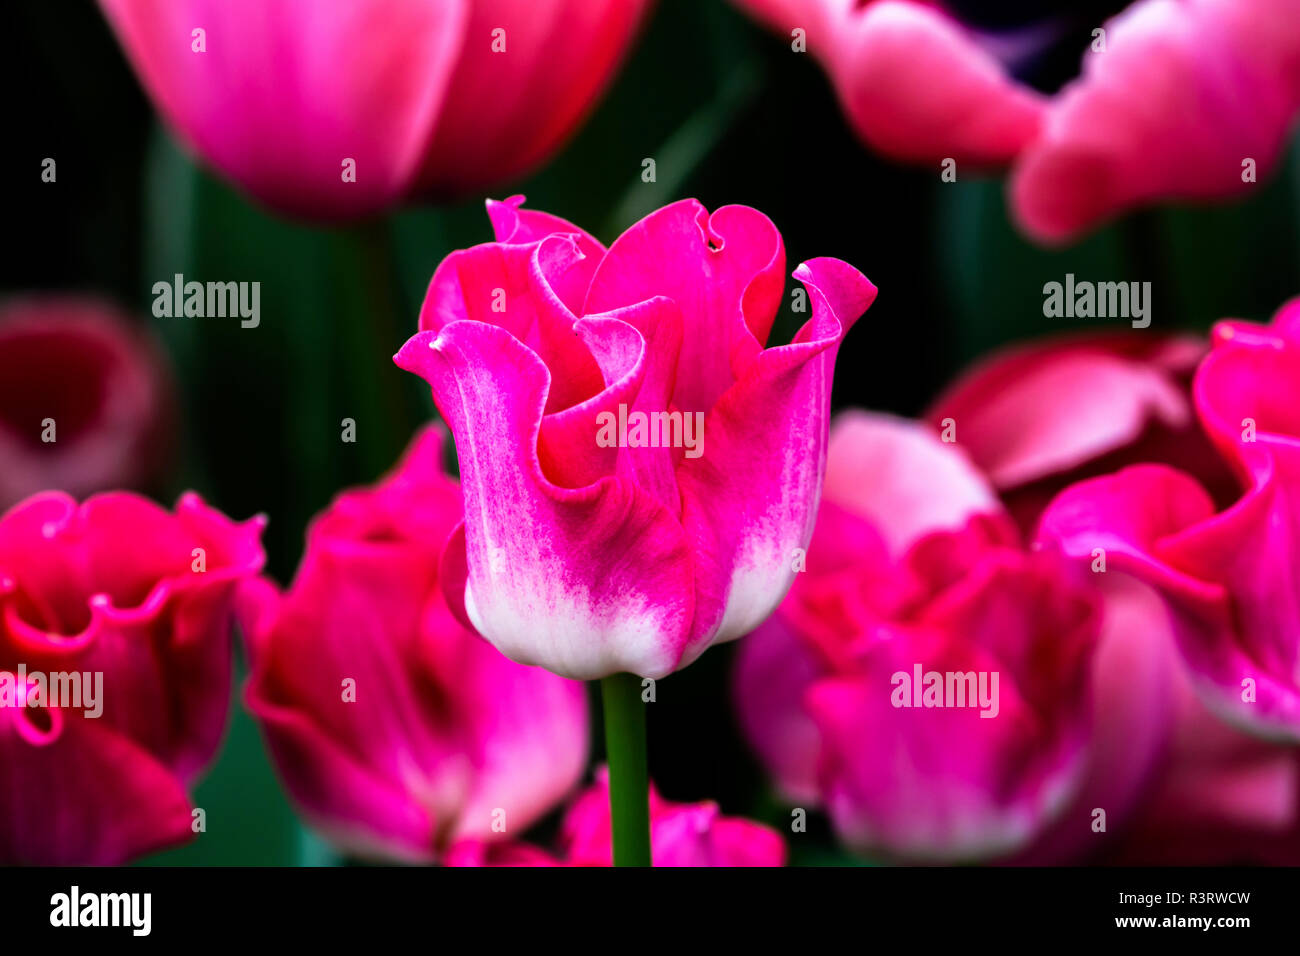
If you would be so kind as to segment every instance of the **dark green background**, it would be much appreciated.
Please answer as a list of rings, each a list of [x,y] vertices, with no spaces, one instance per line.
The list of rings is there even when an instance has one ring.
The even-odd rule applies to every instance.
[[[387,219],[343,231],[308,228],[271,217],[194,165],[162,130],[95,6],[86,0],[20,0],[6,5],[5,222],[9,238],[0,261],[0,291],[77,290],[107,295],[154,323],[176,363],[184,404],[183,446],[166,497],[192,487],[233,517],[267,512],[270,573],[287,583],[298,560],[305,523],[340,489],[378,477],[433,408],[422,382],[392,365],[391,356],[412,331],[429,275],[447,252],[491,238],[480,195],[447,207],[412,206]],[[668,202],[693,195],[709,206],[746,203],[767,213],[784,233],[790,264],[828,254],[856,264],[880,287],[879,299],[845,342],[837,368],[834,402],[915,415],[966,362],[1007,341],[1061,331],[1072,323],[1042,317],[1042,284],[1070,273],[1110,280],[1158,277],[1154,329],[1203,328],[1224,315],[1263,319],[1300,288],[1300,161],[1294,148],[1276,176],[1232,207],[1157,209],[1061,251],[1044,251],[1021,238],[1007,221],[1001,180],[969,178],[944,185],[937,169],[899,167],[870,155],[851,135],[819,67],[718,0],[662,0],[631,58],[584,128],[544,170],[491,195],[526,192],[531,206],[565,216],[608,242],[637,218]],[[667,797],[680,800],[718,799],[725,811],[766,817],[788,833],[787,812],[772,800],[731,723],[727,675],[734,646],[723,646],[659,685],[651,716],[651,774]],[[166,863],[336,863],[329,849],[299,826],[267,761],[255,726],[236,700],[228,743],[195,798],[207,810],[208,832],[190,846],[153,858]],[[232,320],[151,318],[152,284],[178,272],[193,278],[262,282],[261,327],[246,331]],[[844,862],[815,816],[809,834],[790,838],[795,862]],[[40,162],[49,155],[58,161],[57,185],[40,183]],[[786,342],[796,327],[796,316],[783,314],[772,339]],[[338,440],[343,417],[359,422],[356,445]],[[657,183],[639,179],[644,157],[656,158]]]

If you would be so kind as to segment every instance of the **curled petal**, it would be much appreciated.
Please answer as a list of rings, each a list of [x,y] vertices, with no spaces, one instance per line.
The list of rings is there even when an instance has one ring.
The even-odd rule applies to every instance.
[[[785,250],[775,226],[760,212],[745,206],[722,206],[711,215],[697,200],[683,200],[651,213],[617,239],[595,273],[585,304],[586,313],[605,312],[660,295],[675,301],[682,312],[684,333],[672,403],[683,411],[708,411],[764,346],[776,314],[784,286]]]
[[[559,487],[545,477],[536,451],[551,374],[539,358],[506,331],[486,323],[452,322],[435,335],[422,332],[407,343],[396,358],[399,365],[429,380],[437,404],[457,438],[466,508],[467,614],[477,629],[511,659],[582,680],[624,670],[659,678],[677,668],[682,657],[694,609],[692,561],[688,544],[675,515],[629,481],[615,475],[576,490]]]
[[[740,637],[770,615],[793,581],[796,552],[807,548],[815,519],[825,466],[830,390],[836,352],[843,337],[874,300],[877,289],[861,273],[839,260],[822,258],[801,264],[793,274],[807,286],[813,315],[790,344],[759,352],[708,414],[700,457],[686,457],[677,472],[683,507],[682,522],[695,547],[698,601],[690,659],[711,643]]]

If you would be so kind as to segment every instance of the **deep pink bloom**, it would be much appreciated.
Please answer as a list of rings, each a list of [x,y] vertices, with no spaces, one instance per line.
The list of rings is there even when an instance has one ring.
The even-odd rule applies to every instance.
[[[958,860],[1010,852],[1027,844],[1064,806],[1080,782],[1091,732],[1091,661],[1099,623],[1094,592],[1073,579],[1056,554],[1025,552],[992,490],[962,452],[918,424],[865,413],[847,413],[832,427],[824,497],[807,563],[783,604],[740,648],[735,699],[745,732],[787,796],[796,802],[824,804],[842,840],[859,849],[918,859]],[[927,705],[922,686],[911,688],[917,667],[943,675],[944,708]],[[974,674],[964,707],[948,674]]]
[[[551,154],[586,113],[625,52],[649,0],[352,0],[324,4],[311,0],[101,0],[101,5],[142,82],[173,131],[209,164],[267,205],[290,214],[325,220],[373,213],[411,192],[460,193],[519,176]],[[346,160],[355,162],[354,181],[344,180]]]
[[[1260,180],[1277,164],[1300,107],[1300,21],[1294,0],[1135,0],[1115,18],[1091,25],[1086,11],[1046,11],[1017,31],[1000,30],[962,18],[953,4],[916,0],[736,0],[788,37],[795,27],[806,30],[807,50],[822,62],[857,133],[875,148],[903,159],[937,164],[949,156],[961,164],[1015,164],[1009,193],[1016,218],[1027,232],[1043,240],[1064,240],[1136,206],[1163,200],[1224,198],[1249,190],[1243,162],[1253,160]],[[1037,50],[1082,27],[1071,53],[1082,61],[1080,74],[1054,95],[1042,94],[1016,78]],[[1091,28],[1105,28],[1104,52]]]
[[[1198,692],[1222,717],[1266,736],[1300,740],[1300,502],[1300,302],[1283,307],[1269,327],[1227,321],[1216,328],[1213,348],[1196,373],[1193,396],[1200,421],[1245,490],[1223,511],[1194,477],[1164,465],[1136,466],[1068,488],[1049,507],[1042,518],[1041,537],[1082,558],[1104,548],[1110,568],[1128,572],[1158,589],[1170,605],[1177,641]]]
[[[1104,599],[1102,635],[1093,665],[1094,726],[1084,783],[1071,808],[1016,859],[1021,863],[1065,862],[1089,858],[1140,863],[1207,863],[1279,858],[1286,834],[1300,824],[1300,766],[1291,750],[1255,740],[1218,722],[1191,695],[1163,604],[1155,590],[1117,571],[1093,577]],[[949,418],[960,446],[987,476],[1025,533],[1032,538],[1044,507],[1069,484],[1148,460],[1177,466],[1197,477],[1219,501],[1229,502],[1239,494],[1237,483],[1195,418],[1191,379],[1209,344],[1193,338],[1120,333],[1064,335],[1010,349],[981,360],[943,393],[926,416],[938,428]],[[1108,812],[1106,836],[1080,825],[1098,806]]]
[[[1032,538],[1044,506],[1066,485],[1141,461],[1163,461],[1187,469],[1222,495],[1235,485],[1196,420],[1192,406],[1191,378],[1209,343],[1191,336],[1114,333],[1071,333],[1017,345],[983,358],[948,386],[927,412],[924,418],[940,430],[950,423],[957,442],[990,482],[1027,537]]]
[[[652,865],[659,867],[714,867],[745,866],[778,867],[785,864],[786,848],[782,837],[772,828],[741,818],[723,816],[715,803],[680,804],[663,799],[651,784],[650,807]],[[470,841],[453,848],[447,857],[448,866],[539,866],[556,865],[585,866],[612,866],[613,852],[608,772],[601,767],[595,784],[574,800],[563,821],[558,857],[525,844],[492,844]]]
[[[668,205],[631,227],[606,251],[595,239],[556,217],[519,208],[518,198],[488,205],[498,241],[454,253],[439,266],[429,287],[418,332],[397,355],[398,364],[425,377],[456,439],[465,493],[465,532],[452,540],[447,555],[449,599],[485,637],[511,658],[583,680],[626,671],[657,679],[690,663],[711,644],[741,636],[769,614],[793,580],[792,555],[808,543],[821,484],[831,376],[840,339],[874,299],[876,288],[854,268],[836,259],[813,259],[795,269],[811,317],[789,345],[763,349],[783,294],[785,259],[781,238],[769,219],[747,206],[726,206],[711,214],[694,199]]]
[[[173,397],[170,377],[161,350],[114,307],[94,299],[45,295],[12,300],[0,307],[0,511],[41,490],[59,489],[77,497],[112,488],[140,486],[155,477],[167,451],[173,428]]]
[[[456,482],[441,471],[442,432],[430,427],[415,439],[398,468],[376,486],[342,493],[310,526],[304,558],[291,588],[283,594],[262,579],[247,588],[241,614],[252,660],[246,702],[260,722],[287,788],[311,820],[340,845],[358,854],[427,862],[453,841],[468,838],[492,839],[520,832],[564,797],[584,770],[587,746],[586,704],[583,686],[509,661],[454,620],[440,593],[438,561],[442,545],[461,517],[461,495]]]
[[[134,494],[116,492],[93,496],[81,505],[59,491],[36,494],[0,517],[0,777],[0,862],[49,864],[115,864],[192,838],[191,807],[185,789],[216,753],[225,724],[230,690],[230,621],[235,585],[262,569],[261,518],[237,525],[190,493],[181,498],[173,514]],[[19,707],[11,691],[25,672],[29,702],[41,676],[47,686],[46,704],[71,706]],[[55,675],[80,674],[79,689],[71,699],[53,693]]]

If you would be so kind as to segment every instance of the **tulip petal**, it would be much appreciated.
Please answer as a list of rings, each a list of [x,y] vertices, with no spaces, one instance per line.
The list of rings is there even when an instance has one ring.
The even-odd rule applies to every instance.
[[[150,753],[101,721],[62,713],[60,732],[36,747],[16,730],[15,721],[26,719],[19,711],[0,709],[0,762],[13,785],[0,788],[0,861],[7,865],[121,865],[137,857],[192,840],[190,802],[176,777]]]
[[[532,244],[554,234],[574,236],[582,259],[563,272],[548,277],[556,295],[571,313],[580,314],[592,277],[606,253],[605,247],[584,230],[561,218],[545,212],[521,208],[525,198],[519,194],[502,201],[487,200],[487,209],[497,243],[514,244]]]
[[[684,335],[672,403],[684,412],[709,411],[766,343],[784,288],[785,253],[780,236],[768,217],[746,206],[723,206],[711,214],[696,200],[683,200],[653,212],[619,236],[596,271],[585,304],[586,314],[605,312],[661,295],[676,301],[683,315]]]
[[[101,0],[101,5],[142,82],[173,129],[192,148],[225,175],[275,209],[310,218],[351,217],[378,210],[411,187],[452,77],[473,5],[460,0],[429,4],[365,0],[341,5],[324,16],[315,0],[265,0],[256,4],[223,0]],[[355,161],[355,179],[344,178],[346,160]]]
[[[1294,29],[1295,8],[1288,0],[1142,0],[1107,24],[1106,51],[1086,54],[1082,76],[1063,91],[1050,107],[1039,138],[1027,147],[1009,187],[1015,216],[1026,231],[1044,241],[1064,241],[1137,205],[1157,199],[1205,199],[1229,196],[1252,188],[1242,166],[1248,158],[1257,165],[1257,176],[1264,178],[1279,158],[1300,104],[1300,31]]]
[[[849,411],[837,417],[831,428],[824,491],[825,499],[869,520],[886,542],[890,555],[897,558],[928,532],[960,529],[975,514],[999,514],[1002,509],[986,479],[970,462],[959,444],[944,443],[923,425],[883,414]]]
[[[478,630],[511,659],[580,680],[625,670],[656,679],[679,667],[694,611],[692,561],[689,546],[674,514],[627,480],[612,475],[580,489],[560,488],[545,477],[538,458],[538,441],[551,376],[539,357],[503,329],[485,323],[460,321],[412,337],[397,356],[398,365],[423,377],[431,384],[436,404],[456,435],[465,498],[468,581],[464,608]]]
[[[561,143],[589,109],[627,49],[649,0],[623,0],[593,3],[589,0],[497,0],[465,4],[464,40],[420,176],[421,185],[439,194],[474,191],[488,183],[506,180],[527,172]]]
[[[1040,95],[1010,79],[999,62],[949,17],[928,4],[879,0],[860,9],[842,3],[843,13],[833,19],[822,35],[809,34],[809,49],[825,63],[844,107],[858,133],[876,148],[897,158],[936,163],[945,158],[978,165],[1000,164],[1012,160],[1037,135],[1046,103]]]
[[[682,523],[695,546],[697,584],[696,617],[687,661],[699,655],[710,643],[734,639],[753,629],[775,609],[793,581],[795,559],[807,548],[815,520],[825,465],[831,380],[836,352],[844,335],[875,299],[876,289],[860,272],[837,259],[818,258],[799,265],[794,274],[807,288],[813,315],[790,344],[760,351],[717,402],[707,418],[699,457],[685,457],[677,474],[683,502]]]

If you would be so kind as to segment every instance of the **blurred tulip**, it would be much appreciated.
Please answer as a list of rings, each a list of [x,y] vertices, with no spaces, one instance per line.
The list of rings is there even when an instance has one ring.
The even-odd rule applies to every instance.
[[[1192,697],[1163,602],[1153,589],[1119,572],[1095,577],[1104,601],[1102,637],[1094,661],[1094,729],[1085,781],[1072,806],[1015,861],[1040,864],[1099,859],[1143,863],[1209,863],[1257,859],[1266,844],[1275,853],[1283,843],[1275,838],[1300,822],[1300,776],[1293,752],[1249,737],[1221,724]],[[1008,350],[980,361],[946,390],[925,416],[937,428],[950,418],[962,448],[988,477],[1026,535],[1032,539],[1045,506],[1069,484],[1148,460],[1176,466],[1196,476],[1217,501],[1230,502],[1238,493],[1238,483],[1195,418],[1190,382],[1209,345],[1191,337],[1118,334],[1068,334]],[[1097,807],[1107,811],[1106,834],[1091,829],[1091,814]],[[1230,791],[1232,799],[1203,798]]]
[[[1132,208],[1159,201],[1226,198],[1246,192],[1278,163],[1300,108],[1300,20],[1293,0],[1141,0],[1034,4],[1031,13],[1006,13],[1006,5],[953,0],[735,0],[786,36],[802,28],[808,50],[822,62],[857,133],[876,149],[901,159],[934,164],[953,158],[959,167],[1014,164],[1009,196],[1016,219],[1028,234],[1045,241],[1066,241]],[[1043,61],[1060,50],[1083,68],[1057,92],[1053,88],[1070,75],[1044,74]]]
[[[36,492],[58,488],[78,498],[115,487],[140,487],[155,478],[170,446],[174,425],[174,400],[170,375],[162,352],[113,307],[90,298],[44,295],[11,300],[0,306],[0,512]]]
[[[711,214],[692,199],[666,206],[629,228],[608,251],[584,232],[552,216],[520,209],[518,198],[488,205],[498,241],[454,253],[441,263],[430,284],[418,332],[397,355],[397,364],[426,378],[457,443],[466,498],[466,524],[448,546],[448,597],[454,608],[507,656],[574,678],[598,678],[625,671],[656,679],[687,665],[712,644],[741,636],[770,614],[794,577],[793,561],[810,537],[821,482],[833,362],[842,337],[874,299],[876,288],[854,268],[836,259],[814,259],[796,268],[812,316],[789,345],[763,349],[783,296],[785,257],[780,236],[766,216],[745,206],[726,206]]]
[[[715,803],[681,804],[664,800],[652,786],[650,792],[650,816],[653,866],[664,867],[716,867],[745,866],[778,867],[785,864],[786,848],[780,835],[769,827],[743,819],[723,816]],[[467,840],[448,855],[448,866],[612,866],[613,854],[608,773],[603,767],[598,773],[596,783],[576,799],[565,816],[560,841],[562,852],[558,858],[525,844],[491,844]]]
[[[1300,299],[1283,308],[1268,327],[1227,321],[1216,328],[1213,348],[1196,373],[1194,396],[1199,419],[1244,488],[1238,501],[1218,511],[1211,497],[1193,476],[1163,465],[1137,466],[1072,486],[1052,502],[1043,516],[1040,537],[1083,559],[1103,549],[1110,568],[1129,573],[1159,590],[1173,614],[1175,635],[1197,691],[1224,718],[1264,736],[1300,740],[1300,531]]]
[[[430,427],[416,438],[397,469],[375,487],[345,492],[315,520],[308,532],[306,552],[292,587],[282,595],[264,578],[250,584],[241,600],[241,621],[249,643],[251,670],[246,703],[260,723],[287,788],[310,819],[340,846],[359,855],[428,862],[458,839],[499,839],[523,830],[565,796],[584,770],[587,748],[586,702],[583,686],[509,661],[454,620],[440,594],[438,560],[442,545],[461,517],[461,490],[441,469],[442,432]]]
[[[190,493],[181,499],[174,514],[123,491],[93,496],[80,506],[63,493],[49,492],[30,497],[0,518],[0,777],[0,861],[9,864],[116,864],[193,838],[191,807],[185,789],[217,752],[228,710],[231,666],[230,627],[234,589],[240,580],[257,574],[262,568],[261,518],[237,525]],[[21,705],[4,687],[17,685],[33,701],[37,672],[46,684],[46,706]],[[72,674],[80,675],[73,702],[54,694],[55,674],[73,694]],[[85,695],[102,688],[102,697],[91,706]]]
[[[520,176],[547,158],[576,127],[614,71],[649,3],[645,0],[346,0],[323,4],[310,0],[99,0],[142,83],[169,125],[195,153],[261,202],[281,212],[313,219],[340,219],[374,214],[411,193],[444,195],[468,192]]]
[[[940,441],[919,424],[863,413],[845,413],[831,430],[824,497],[806,567],[777,613],[740,646],[735,699],[743,730],[788,797],[798,803],[823,803],[842,839],[859,850],[922,860],[962,860],[1005,854],[1022,847],[1059,813],[1081,780],[1091,733],[1090,666],[1099,625],[1094,593],[1070,577],[1056,555],[1024,551],[991,489],[958,448]],[[939,698],[910,683],[918,671],[941,675]],[[977,685],[946,679],[949,674],[975,676]],[[956,701],[955,683],[970,689]]]
[[[948,387],[927,412],[924,418],[939,430],[950,420],[958,443],[991,483],[1027,538],[1031,540],[1044,506],[1070,483],[1143,461],[1159,461],[1176,465],[1199,477],[1218,497],[1234,494],[1237,485],[1194,418],[1190,383],[1197,364],[1208,350],[1208,343],[1191,336],[1113,333],[1065,334],[1006,349],[981,359]]]

